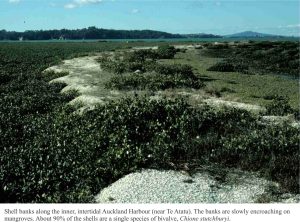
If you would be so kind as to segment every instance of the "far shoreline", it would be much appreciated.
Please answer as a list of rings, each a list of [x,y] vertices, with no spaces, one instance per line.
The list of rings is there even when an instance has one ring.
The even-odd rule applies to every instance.
[[[51,42],[56,43],[79,42],[134,42],[224,42],[245,41],[300,41],[300,37],[224,37],[222,38],[175,38],[143,39],[70,39],[60,40],[56,39],[42,40],[21,40],[23,41],[15,40],[0,40],[0,43],[11,43],[44,42],[49,43]]]

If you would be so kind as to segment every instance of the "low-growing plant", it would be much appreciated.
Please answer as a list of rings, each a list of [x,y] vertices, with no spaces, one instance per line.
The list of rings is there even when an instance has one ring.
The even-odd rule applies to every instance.
[[[109,88],[121,90],[132,90],[136,89],[141,90],[150,90],[152,91],[163,90],[171,88],[187,88],[185,87],[191,88],[198,89],[204,86],[202,81],[199,79],[186,78],[180,75],[168,75],[157,73],[140,74],[136,73],[131,73],[133,74],[120,75],[112,77],[106,84],[106,87]]]
[[[124,55],[124,60],[128,62],[137,62],[141,63],[146,61],[147,59],[154,60],[159,59],[159,55],[157,51],[149,49],[144,50],[142,49],[140,50],[136,50],[132,52],[129,52]]]
[[[234,109],[217,110],[207,106],[193,108],[183,100],[154,100],[136,97],[123,99],[119,101],[112,101],[106,105],[85,112],[81,115],[74,113],[72,107],[66,107],[36,119],[26,119],[23,124],[24,141],[18,144],[10,143],[3,146],[0,157],[2,165],[0,172],[0,177],[3,189],[1,197],[3,201],[34,202],[82,202],[91,201],[93,196],[102,188],[122,176],[128,173],[143,167],[167,167],[170,162],[177,164],[182,162],[193,161],[207,162],[211,161],[226,165],[261,171],[269,177],[282,183],[287,190],[297,192],[299,164],[296,160],[299,156],[299,137],[297,129],[287,126],[270,127],[259,124],[256,117],[246,111]]]
[[[234,89],[226,87],[222,87],[220,90],[221,94],[222,92],[235,93],[236,91]]]
[[[228,49],[229,47],[230,46],[226,43],[220,43],[218,44],[211,44],[207,45],[207,48],[210,49]]]
[[[287,97],[283,96],[275,95],[274,98],[271,103],[269,103],[266,107],[266,113],[269,115],[274,115],[283,116],[289,114],[293,114],[294,112],[292,108],[289,103],[289,99]]]
[[[158,90],[162,90],[170,88],[177,88],[186,87],[198,89],[204,86],[203,82],[195,75],[191,66],[187,65],[175,64],[171,65],[165,64],[161,64],[155,61],[154,54],[159,55],[155,58],[160,58],[160,52],[155,52],[152,50],[137,50],[139,51],[130,52],[125,54],[123,59],[119,59],[115,60],[103,57],[98,60],[101,64],[102,68],[119,75],[113,77],[106,83],[106,87],[122,90],[139,89]],[[161,50],[164,50],[165,46],[163,46]],[[124,73],[132,73],[130,74],[122,74]]]
[[[166,45],[161,45],[163,46],[159,46],[157,50],[158,58],[161,59],[173,59],[177,51],[174,46]]]
[[[154,71],[163,75],[170,75],[174,76],[179,75],[187,78],[196,79],[196,77],[193,71],[193,68],[189,65],[174,64],[170,65],[166,64],[156,64],[153,68],[153,70],[148,70],[150,71]]]
[[[238,44],[234,46],[227,45],[229,48],[225,48],[222,46],[215,45],[208,46],[204,52],[206,55],[218,58],[222,58],[230,61],[236,67],[236,71],[243,73],[249,74],[253,73],[266,74],[264,73],[272,74],[276,73],[282,75],[287,75],[292,77],[299,78],[300,67],[299,64],[299,43],[291,41],[290,42],[270,41],[249,41],[249,43]],[[237,67],[241,64],[244,67]]]
[[[118,74],[124,73],[126,70],[125,63],[121,61],[116,61],[110,58],[102,56],[97,61],[101,64],[101,68],[103,68],[105,70]]]
[[[211,71],[226,72],[234,72],[235,70],[235,68],[233,64],[226,62],[219,62],[215,64],[214,65],[207,69],[207,71]]]
[[[211,71],[226,72],[239,72],[245,74],[249,74],[249,67],[246,65],[242,63],[238,63],[234,64],[229,61],[221,61],[208,68],[207,71]]]
[[[223,96],[222,95],[221,90],[217,89],[213,87],[209,87],[204,89],[206,93],[212,96],[219,97]]]
[[[239,72],[245,74],[250,74],[249,70],[249,66],[245,64],[239,63],[240,64],[235,64],[234,66],[234,70],[235,72]]]
[[[124,59],[113,59],[106,57],[102,57],[98,59],[98,63],[99,61],[103,69],[116,74],[120,74],[128,72],[136,72],[134,71],[144,72],[150,69],[154,69],[151,67],[155,67],[155,61],[153,60],[143,60],[139,58],[136,59],[138,60],[133,60],[134,56],[132,57],[126,55]],[[127,58],[130,57],[130,59]]]

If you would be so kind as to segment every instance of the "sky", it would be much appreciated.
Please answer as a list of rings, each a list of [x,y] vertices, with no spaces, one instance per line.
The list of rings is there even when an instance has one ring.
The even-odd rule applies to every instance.
[[[147,29],[163,31],[174,33],[208,33],[224,35],[251,30],[251,31],[274,34],[300,36],[300,0],[279,0],[275,1],[271,0],[0,0],[0,30],[4,29],[10,31],[63,29],[61,28],[71,29],[86,28],[92,26],[100,28],[130,30],[138,30]]]

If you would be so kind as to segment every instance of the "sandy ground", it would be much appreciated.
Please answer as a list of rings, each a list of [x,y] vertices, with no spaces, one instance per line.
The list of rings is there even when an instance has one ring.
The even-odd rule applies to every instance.
[[[65,76],[53,80],[49,83],[56,82],[63,82],[68,85],[62,90],[62,92],[70,90],[77,90],[81,95],[71,102],[72,103],[80,102],[87,106],[93,106],[97,104],[102,104],[106,101],[118,96],[119,93],[116,91],[112,91],[105,89],[104,84],[110,77],[110,74],[102,70],[99,63],[95,60],[101,55],[96,55],[98,56],[81,57],[63,61],[63,63],[56,66],[51,67],[45,70],[46,71],[65,72],[69,72],[69,74]]]
[[[228,170],[222,169],[212,173],[209,169],[204,168],[192,175],[179,171],[169,170],[161,170],[145,169],[135,173],[130,174],[120,179],[108,187],[102,190],[95,198],[96,202],[101,203],[133,203],[137,204],[148,203],[247,203],[270,202],[278,202],[295,203],[299,202],[299,196],[290,194],[278,195],[279,185],[258,176],[257,174],[233,169]]]
[[[208,104],[208,105],[219,106],[227,106],[236,108],[240,109],[244,109],[249,111],[253,111],[258,112],[256,111],[261,111],[266,110],[263,107],[256,105],[249,104],[237,102],[231,101],[226,101],[219,98],[207,98],[209,99],[204,99],[204,102]]]
[[[177,49],[194,49],[198,47],[202,47],[202,45],[200,44],[193,44],[191,45],[175,45],[174,47]],[[152,50],[158,49],[158,46],[153,46],[155,47],[134,47],[131,49],[137,50],[142,49],[146,50],[147,49],[154,49]]]

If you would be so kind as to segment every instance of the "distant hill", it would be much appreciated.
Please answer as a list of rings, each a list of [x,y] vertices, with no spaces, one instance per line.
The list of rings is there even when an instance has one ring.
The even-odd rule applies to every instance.
[[[149,39],[172,38],[186,38],[179,34],[173,34],[165,32],[150,30],[122,30],[104,29],[93,27],[88,28],[72,30],[65,29],[57,30],[39,30],[20,32],[0,30],[0,40],[20,40],[18,39],[27,40],[41,40],[64,39],[80,40],[83,39]]]
[[[224,36],[224,37],[235,38],[243,38],[247,37],[250,38],[254,38],[258,37],[256,38],[269,37],[281,37],[283,36],[269,34],[261,33],[250,31],[246,31],[242,32],[229,35]]]

